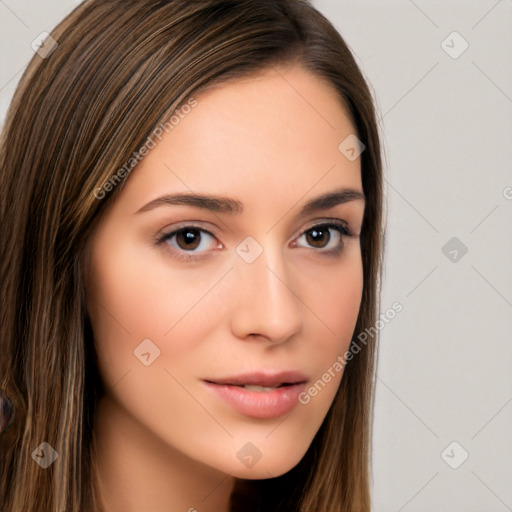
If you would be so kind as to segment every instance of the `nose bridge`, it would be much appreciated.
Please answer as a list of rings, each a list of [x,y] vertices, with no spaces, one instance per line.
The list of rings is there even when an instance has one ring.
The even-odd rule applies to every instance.
[[[244,337],[250,334],[258,334],[274,342],[283,342],[301,329],[302,323],[301,301],[293,290],[290,274],[281,245],[267,236],[262,244],[251,237],[247,237],[236,249],[238,255],[236,265],[237,280],[240,287],[236,294],[238,299],[233,318],[233,328],[239,337]]]

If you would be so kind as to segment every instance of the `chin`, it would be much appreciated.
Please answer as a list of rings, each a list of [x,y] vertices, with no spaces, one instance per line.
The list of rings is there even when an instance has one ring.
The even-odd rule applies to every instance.
[[[288,472],[296,466],[300,460],[295,463],[290,465],[289,461],[284,461],[280,464],[271,464],[263,465],[249,469],[241,470],[239,469],[231,474],[237,478],[248,480],[257,480],[275,478],[283,475]]]
[[[302,451],[298,451],[296,446],[292,449],[287,450],[285,446],[276,453],[275,451],[267,455],[261,453],[261,458],[255,462],[249,460],[246,465],[237,457],[235,464],[230,459],[228,467],[218,468],[225,472],[237,478],[249,480],[265,479],[278,477],[288,472],[296,466],[303,458],[308,446]],[[244,459],[243,455],[239,458]]]

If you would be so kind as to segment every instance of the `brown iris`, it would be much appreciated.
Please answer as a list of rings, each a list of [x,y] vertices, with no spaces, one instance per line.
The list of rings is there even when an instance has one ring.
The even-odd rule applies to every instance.
[[[176,239],[178,246],[182,249],[186,249],[190,250],[192,249],[196,249],[200,242],[200,230],[195,228],[186,228],[179,230],[176,234]]]
[[[306,237],[307,243],[314,247],[320,248],[324,247],[328,243],[330,239],[330,235],[329,228],[325,227],[316,227],[309,230],[305,233]]]

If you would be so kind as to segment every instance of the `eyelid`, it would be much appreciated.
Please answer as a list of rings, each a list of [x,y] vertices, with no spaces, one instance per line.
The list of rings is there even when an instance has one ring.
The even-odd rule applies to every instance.
[[[196,223],[193,221],[184,221],[172,226],[172,228],[164,228],[157,233],[153,238],[155,244],[167,238],[183,229],[188,228],[194,228],[206,233],[217,239],[218,237],[215,232],[216,231],[209,228],[207,228],[200,224]]]
[[[349,227],[349,223],[343,219],[332,217],[333,218],[325,217],[327,218],[316,219],[307,227],[302,229],[299,233],[298,237],[313,228],[318,226],[333,225],[337,227],[343,228],[346,232],[346,236],[352,236],[352,232]]]

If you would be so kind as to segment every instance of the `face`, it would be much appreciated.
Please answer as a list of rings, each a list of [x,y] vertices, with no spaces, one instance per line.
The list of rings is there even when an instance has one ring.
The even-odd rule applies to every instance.
[[[348,348],[359,312],[363,283],[359,237],[364,209],[359,158],[347,159],[337,147],[355,131],[334,90],[301,67],[282,67],[208,89],[194,97],[198,103],[157,143],[127,179],[122,192],[92,233],[88,246],[87,303],[101,375],[111,397],[142,428],[192,464],[202,464],[243,479],[267,478],[285,473],[300,461],[321,425],[335,397],[343,372],[333,364]],[[317,383],[315,396],[306,393]]]

